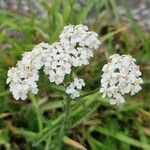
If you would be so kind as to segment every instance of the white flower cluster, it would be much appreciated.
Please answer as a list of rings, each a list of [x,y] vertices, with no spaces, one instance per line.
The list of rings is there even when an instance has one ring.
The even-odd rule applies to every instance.
[[[70,56],[69,61],[73,66],[78,67],[76,66],[87,65],[89,62],[89,58],[93,57],[93,49],[97,49],[99,47],[100,43],[100,42],[98,39],[98,34],[94,32],[90,31],[88,31],[88,27],[83,25],[75,25],[77,26],[71,25],[67,25],[69,26],[64,27],[64,29],[61,33],[59,37],[60,38],[60,42],[61,44]]]
[[[35,94],[38,92],[37,83],[35,83],[39,80],[38,70],[44,67],[44,71],[49,77],[50,82],[55,82],[53,83],[59,84],[63,82],[66,74],[70,74],[72,66],[77,67],[77,66],[86,65],[89,63],[89,58],[93,56],[93,50],[99,48],[97,47],[101,44],[100,43],[98,39],[98,35],[94,32],[88,31],[87,27],[83,25],[79,25],[75,26],[73,25],[69,25],[65,27],[64,28],[64,29],[60,35],[60,41],[56,42],[51,45],[50,45],[46,43],[41,43],[34,48],[31,52],[25,52],[23,56],[22,60],[17,63],[16,67],[12,67],[8,72],[8,76],[7,83],[9,83],[10,89],[15,99],[17,99],[17,100],[21,98],[23,100],[27,98],[27,95],[30,91]]]
[[[111,62],[107,63],[109,64],[104,65],[103,70],[102,68],[103,73],[101,81],[101,87],[100,92],[103,93],[103,97],[108,96],[110,99],[110,103],[113,104],[111,105],[124,103],[125,100],[124,99],[123,95],[127,93],[131,93],[131,95],[133,95],[141,90],[141,88],[140,84],[144,82],[140,76],[142,75],[139,69],[139,65],[138,67],[135,63],[135,59],[131,57],[133,56],[127,55],[123,55],[115,54],[111,56],[110,55]]]
[[[73,25],[69,25],[65,27],[64,28],[59,37],[60,38],[60,42],[53,43],[50,47],[50,49],[51,50],[47,51],[47,56],[45,60],[44,67],[44,72],[49,75],[49,78],[51,82],[56,82],[54,83],[58,84],[62,83],[66,74],[70,74],[72,66],[77,67],[77,66],[86,65],[89,63],[89,59],[93,56],[93,49],[97,49],[100,44],[97,33],[91,31],[87,31],[88,29],[88,27],[83,25],[79,25],[75,26]]]
[[[64,50],[60,43],[53,43],[50,47],[50,49],[45,53],[47,54],[45,59],[44,66],[44,72],[49,75],[49,78],[50,82],[56,82],[54,83],[59,84],[63,82],[65,75],[66,74],[70,74],[71,70],[71,63],[69,61],[69,57],[70,57],[68,53],[67,53],[65,49]]]
[[[20,99],[25,100],[27,97],[28,92],[30,91],[35,94],[37,94],[38,90],[36,80],[37,82],[39,78],[38,71],[43,65],[45,53],[46,49],[50,46],[49,45],[45,43],[41,43],[35,47],[31,52],[25,52],[23,55],[23,56],[22,60],[17,63],[16,67],[12,67],[8,72],[8,75],[7,84],[9,83],[10,90],[16,100]]]
[[[67,87],[66,92],[68,94],[70,94],[71,98],[74,99],[75,99],[75,98],[80,96],[79,90],[82,89],[83,86],[84,88],[85,84],[84,80],[79,78],[75,78],[73,82]]]

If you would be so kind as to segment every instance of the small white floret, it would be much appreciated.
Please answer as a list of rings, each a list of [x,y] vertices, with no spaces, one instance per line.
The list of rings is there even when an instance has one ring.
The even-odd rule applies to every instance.
[[[73,82],[67,87],[66,92],[66,93],[70,95],[72,99],[74,99],[80,96],[79,90],[83,89],[81,88],[85,86],[85,83],[83,79],[79,78],[75,78]]]

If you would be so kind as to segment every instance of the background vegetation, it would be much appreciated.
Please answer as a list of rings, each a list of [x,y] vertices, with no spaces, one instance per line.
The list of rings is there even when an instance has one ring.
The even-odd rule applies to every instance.
[[[87,0],[81,6],[79,0],[54,0],[47,4],[44,0],[40,2],[48,16],[43,18],[35,14],[22,15],[12,11],[0,10],[0,149],[13,150],[55,150],[59,149],[70,150],[78,149],[99,150],[137,150],[139,149],[150,150],[150,63],[150,36],[149,31],[145,31],[136,23],[128,6],[125,1],[121,1],[129,21],[123,21],[117,10],[115,0]],[[26,51],[30,51],[35,45],[43,41],[51,43],[57,40],[60,32],[66,24],[80,24],[80,23],[88,25],[90,29],[98,33],[102,44],[95,53],[94,57],[88,66],[77,69],[75,73],[86,80],[87,85],[84,94],[89,94],[83,98],[79,98],[71,102],[71,106],[69,116],[66,116],[64,112],[65,108],[64,100],[66,97],[63,86],[56,86],[50,83],[41,69],[39,85],[40,90],[39,94],[35,96],[30,94],[28,100],[24,101],[15,101],[12,97],[6,84],[7,72],[10,67],[16,64],[17,60],[21,59],[21,55]],[[133,96],[127,96],[125,105],[118,107],[110,106],[107,99],[102,98],[98,91],[100,84],[100,78],[102,66],[107,62],[109,55],[114,53],[125,54],[130,54],[137,59],[137,63],[141,66],[140,68],[143,74],[144,84],[142,85],[143,89],[140,93]],[[105,15],[100,14],[105,11]],[[67,121],[64,119],[68,117]]]

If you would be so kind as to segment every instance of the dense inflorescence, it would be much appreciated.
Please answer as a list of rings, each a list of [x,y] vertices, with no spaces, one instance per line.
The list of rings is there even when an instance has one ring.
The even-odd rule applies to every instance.
[[[38,93],[38,87],[37,82],[39,79],[38,71],[43,67],[44,69],[44,73],[48,75],[50,82],[54,82],[55,84],[59,84],[63,83],[66,74],[70,74],[73,67],[85,65],[89,64],[89,60],[93,55],[93,50],[98,48],[100,44],[97,33],[92,31],[88,31],[88,27],[83,25],[69,25],[64,28],[59,37],[60,42],[56,42],[51,45],[45,43],[41,43],[34,47],[32,51],[24,53],[22,60],[18,61],[17,65],[11,68],[8,72],[8,77],[7,82],[14,97],[17,100],[21,98],[23,100],[27,98],[27,94],[31,91],[34,95]],[[135,59],[128,55],[123,55],[115,54],[109,57],[111,61],[102,68],[103,73],[101,81],[101,87],[100,92],[103,93],[103,97],[108,96],[111,104],[117,104],[124,103],[125,99],[124,99],[123,95],[130,92],[132,96],[133,95],[141,90],[140,84],[144,82],[141,77],[141,73],[138,66],[135,63]],[[85,84],[83,79],[75,78],[73,82],[66,88],[66,93],[70,95],[72,99],[80,96],[79,91]]]
[[[53,43],[50,47],[50,48],[46,53],[47,55],[45,59],[44,66],[44,72],[49,75],[49,78],[50,82],[56,82],[54,83],[59,84],[63,82],[66,74],[70,74],[71,70],[71,63],[69,61],[70,56],[69,55],[66,51],[61,45],[60,43]]]
[[[98,48],[100,44],[97,33],[90,31],[88,31],[88,27],[83,25],[79,25],[75,26],[73,25],[69,25],[65,27],[64,26],[64,30],[61,33],[59,39],[60,37],[60,42],[56,42],[51,45],[50,45],[46,43],[41,43],[36,46],[31,52],[24,52],[22,60],[17,63],[16,67],[12,67],[8,72],[8,76],[7,83],[9,83],[10,89],[15,99],[17,100],[21,98],[23,100],[27,98],[27,94],[31,91],[33,94],[37,94],[38,90],[37,82],[39,78],[38,71],[40,69],[43,67],[45,72],[49,77],[50,82],[53,82],[57,84],[61,84],[64,80],[66,74],[70,74],[71,72],[72,67],[83,66],[81,65],[86,65],[89,63],[89,59],[93,56],[93,50]]]
[[[88,27],[87,26],[79,25],[73,26],[75,25],[69,25],[63,28],[65,29],[61,32],[61,33],[59,37],[60,38],[60,42],[61,44],[67,52],[68,53],[70,54],[70,61],[73,66],[78,67],[76,66],[87,65],[89,62],[89,60],[92,56],[93,58],[93,50],[98,48],[100,44],[100,42],[98,39],[98,34],[92,31],[88,31]]]
[[[16,67],[12,67],[8,72],[8,74],[7,85],[9,82],[10,90],[16,100],[20,99],[25,100],[27,97],[28,92],[30,92],[30,91],[35,94],[37,94],[38,90],[37,82],[39,78],[38,71],[43,66],[45,54],[46,54],[45,52],[49,47],[50,46],[46,43],[40,43],[30,52],[25,52],[21,61],[18,61]]]
[[[136,60],[129,55],[123,55],[115,54],[111,56],[110,57],[111,61],[107,64],[105,64],[102,70],[103,72],[101,82],[101,87],[100,92],[103,93],[103,97],[108,96],[110,99],[110,103],[113,104],[119,104],[124,103],[125,99],[124,99],[123,95],[127,93],[131,93],[131,95],[133,95],[141,90],[141,88],[140,84],[144,82],[140,76],[142,75],[139,69],[139,65],[138,67],[135,63]]]
[[[85,83],[83,79],[79,78],[75,78],[73,82],[67,87],[66,92],[68,94],[70,94],[71,98],[74,99],[75,99],[75,98],[80,96],[80,94],[79,90],[83,89],[81,88],[85,86]]]

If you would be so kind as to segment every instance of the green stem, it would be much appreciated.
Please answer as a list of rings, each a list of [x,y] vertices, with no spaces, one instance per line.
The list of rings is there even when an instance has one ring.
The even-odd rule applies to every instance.
[[[42,130],[43,126],[42,125],[42,121],[40,116],[39,109],[38,105],[37,100],[34,95],[30,93],[29,96],[32,103],[35,109],[36,113],[37,120],[38,122],[39,132]]]
[[[66,104],[65,109],[65,114],[63,120],[63,122],[61,126],[59,135],[60,139],[59,143],[60,142],[61,142],[63,136],[64,136],[66,128],[67,128],[66,125],[67,127],[69,117],[70,107],[70,102],[71,102],[69,98],[67,97],[65,97]],[[60,145],[61,145],[61,144],[60,143]]]
[[[47,140],[46,142],[45,149],[43,150],[49,150],[49,148],[51,141],[51,135],[50,135]]]
[[[65,87],[61,85],[57,85],[53,83],[51,83],[49,84],[49,88],[50,88],[54,90],[58,91],[62,93],[65,93],[66,88]]]
[[[74,100],[79,99],[85,97],[98,92],[100,89],[101,88],[98,88],[89,92],[87,92],[83,94],[79,97],[78,97]]]
[[[80,114],[81,110],[82,112],[84,108],[79,105],[80,106],[75,109],[72,108],[72,111],[70,111],[70,107],[71,100],[69,98],[65,100],[68,102],[66,103],[69,107],[66,107],[66,109],[65,113],[61,114],[59,117],[52,121],[50,121],[49,125],[46,126],[38,135],[38,137],[35,143],[34,144],[34,145],[38,145],[39,143],[49,135],[54,133],[56,130],[60,129],[62,119],[64,118],[64,120],[67,120],[63,122],[67,122],[68,118],[71,117],[73,117],[77,115],[78,114]],[[95,101],[99,101],[102,102],[103,100],[101,97],[101,95],[99,95],[99,92],[96,92],[92,94],[84,98],[83,97],[83,101],[85,101],[86,108],[87,107],[88,107],[94,103]],[[106,99],[104,100],[105,101],[106,101]]]

